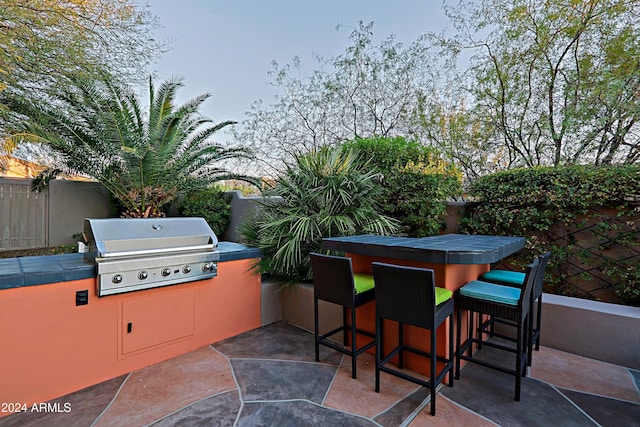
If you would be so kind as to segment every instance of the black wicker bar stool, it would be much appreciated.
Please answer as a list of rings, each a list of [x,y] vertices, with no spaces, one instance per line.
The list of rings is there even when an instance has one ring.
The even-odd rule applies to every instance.
[[[515,400],[520,401],[521,377],[526,375],[527,362],[528,356],[527,345],[529,341],[529,318],[531,307],[532,289],[541,262],[536,258],[531,265],[527,267],[523,288],[515,288],[482,281],[472,281],[460,288],[455,298],[457,309],[457,321],[456,380],[460,375],[460,360],[471,362],[515,376]],[[475,312],[481,315],[487,315],[512,321],[517,325],[516,349],[490,341],[483,341],[481,335],[476,338],[473,337]],[[516,353],[515,367],[512,369],[473,357],[473,351],[472,347],[473,343],[488,346]],[[461,341],[462,310],[469,310],[468,336],[465,342]]]
[[[376,358],[375,391],[380,392],[380,371],[385,372],[430,389],[430,414],[435,416],[436,406],[436,386],[449,374],[448,386],[453,386],[454,349],[453,344],[453,315],[454,303],[451,290],[435,287],[434,271],[430,269],[407,267],[374,262],[373,269],[376,286]],[[429,358],[430,362],[430,380],[426,381],[399,370],[403,368],[403,355],[405,351]],[[430,330],[429,353],[406,345],[403,338],[403,327],[406,324]],[[398,345],[385,355],[384,353],[382,328],[384,318],[398,322]],[[436,355],[437,328],[449,318],[448,332],[449,336],[449,358]],[[390,360],[398,354],[398,369],[389,366]],[[445,363],[442,369],[437,373],[437,361]]]
[[[533,294],[531,300],[531,313],[529,326],[529,330],[531,334],[528,344],[528,364],[531,365],[532,361],[532,351],[534,341],[536,351],[538,351],[540,346],[541,325],[542,313],[542,299],[544,275],[552,253],[548,252],[538,256],[540,263],[539,267],[532,290]],[[483,281],[509,286],[517,287],[521,288],[524,284],[526,274],[522,272],[495,269],[484,274],[479,278]],[[516,327],[514,322],[499,318],[491,318],[482,324],[481,332],[515,342],[515,338],[507,335],[495,333],[494,322],[505,324]],[[537,302],[537,307],[534,323],[533,306],[533,302]]]
[[[352,262],[350,258],[311,253],[310,257],[313,273],[314,295],[315,358],[319,362],[319,345],[321,344],[341,352],[351,357],[352,361],[352,378],[356,379],[356,357],[363,352],[375,345],[375,333],[356,328],[356,308],[374,299],[375,297],[374,281],[372,275],[353,274]],[[318,303],[319,299],[339,305],[343,307],[343,322],[342,326],[321,334],[319,330],[319,320]],[[356,334],[364,335],[373,339],[369,342],[358,348],[356,342]],[[333,341],[329,337],[343,330],[343,347]],[[351,310],[351,321],[348,323],[347,309]],[[347,332],[350,332],[350,348],[347,348],[348,342]]]

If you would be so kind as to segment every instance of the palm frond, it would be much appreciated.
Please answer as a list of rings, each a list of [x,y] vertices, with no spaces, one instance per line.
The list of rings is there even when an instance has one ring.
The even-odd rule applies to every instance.
[[[308,280],[312,276],[307,253],[321,250],[321,240],[326,237],[349,235],[361,233],[391,234],[397,230],[397,222],[380,214],[376,203],[381,190],[377,184],[377,176],[361,169],[354,155],[336,150],[323,150],[297,157],[295,165],[288,168],[285,173],[277,178],[274,189],[267,191],[265,195],[277,195],[281,199],[276,203],[263,203],[252,219],[253,226],[245,225],[240,232],[263,250],[264,257],[259,265],[260,270],[293,280]]]
[[[32,181],[31,186],[31,191],[40,192],[44,190],[48,185],[50,181],[58,176],[64,172],[60,169],[56,168],[49,168],[39,173]]]

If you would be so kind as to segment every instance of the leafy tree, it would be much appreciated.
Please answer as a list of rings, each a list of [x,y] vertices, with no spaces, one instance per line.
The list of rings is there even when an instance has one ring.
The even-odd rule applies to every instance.
[[[156,26],[155,18],[151,14],[148,6],[142,6],[131,0],[0,0],[0,91],[7,88],[27,99],[42,101],[48,99],[49,91],[72,83],[70,79],[92,79],[108,73],[124,81],[144,83],[145,70],[152,59],[164,50],[164,45],[151,38],[152,31]],[[5,163],[7,157],[16,147],[12,139],[5,140],[6,132],[0,115],[0,168]],[[0,103],[0,114],[7,108]]]
[[[469,93],[465,91],[460,83],[455,83],[455,78],[451,81],[443,83],[443,90],[441,94],[420,102],[420,117],[425,135],[423,139],[443,153],[443,155],[455,163],[462,172],[467,180],[474,180],[481,176],[506,169],[510,166],[504,160],[505,149],[494,143],[497,133],[496,129],[488,123],[481,120],[467,106]]]
[[[270,273],[287,281],[296,282],[313,278],[308,254],[312,251],[321,251],[322,238],[353,235],[364,233],[389,234],[397,231],[397,222],[380,213],[378,202],[380,198],[381,188],[378,182],[379,174],[361,165],[352,151],[325,148],[295,157],[296,163],[276,178],[273,188],[265,192],[266,200],[241,227],[239,231],[247,242],[262,249],[263,257],[257,267],[262,273]]]
[[[576,163],[606,164],[618,162],[633,163],[640,159],[639,119],[640,53],[640,0],[545,1],[533,2],[525,0],[480,0],[461,3],[455,8],[448,8],[448,15],[458,32],[455,37],[437,39],[447,52],[455,57],[462,53],[470,56],[469,66],[458,80],[460,90],[447,99],[457,100],[457,104],[428,104],[424,109],[424,120],[435,140],[461,163],[480,174],[491,170]]]
[[[110,71],[129,81],[135,79],[139,80],[140,72],[144,71],[150,60],[164,48],[149,35],[156,25],[148,6],[142,6],[130,0],[19,0],[0,0],[0,85],[30,89],[40,89],[58,85],[70,76],[87,76]]]
[[[49,105],[30,102],[19,96],[4,98],[14,113],[12,139],[23,140],[47,145],[58,155],[65,171],[88,175],[101,182],[123,206],[122,215],[128,217],[163,216],[163,207],[182,193],[205,186],[217,180],[233,178],[250,179],[230,173],[219,165],[226,160],[247,156],[246,150],[239,148],[227,148],[212,141],[211,137],[219,130],[234,123],[230,121],[215,124],[198,113],[199,107],[210,95],[204,94],[176,107],[174,103],[177,89],[183,85],[179,80],[164,81],[157,90],[150,78],[148,112],[145,116],[137,98],[131,91],[106,78],[98,82],[80,82],[73,88],[64,87],[56,99],[61,108],[54,108]],[[45,180],[56,175],[61,170],[48,170],[40,178]],[[11,95],[7,89],[3,94]]]
[[[299,154],[327,146],[336,146],[342,142],[357,138],[405,136],[413,136],[421,129],[415,125],[419,99],[426,97],[425,90],[432,87],[432,78],[429,74],[431,59],[420,39],[406,48],[391,36],[376,46],[373,42],[373,24],[360,24],[350,35],[351,44],[343,54],[327,60],[317,57],[315,70],[309,78],[301,77],[301,65],[298,58],[294,58],[293,63],[282,67],[276,63],[271,74],[282,95],[276,99],[276,104],[266,106],[259,102],[254,104],[246,120],[235,129],[236,141],[247,144],[260,155],[255,157],[263,162],[259,165],[266,171],[281,170]]]
[[[414,141],[408,141],[401,137],[394,138],[381,138],[359,139],[345,144],[346,149],[352,149],[358,154],[363,166],[373,168],[382,174],[381,182],[383,190],[380,205],[383,213],[400,221],[403,232],[412,237],[419,237],[437,234],[443,228],[446,211],[446,200],[460,196],[462,191],[460,170],[449,162],[444,160],[438,151],[433,148],[421,145]]]

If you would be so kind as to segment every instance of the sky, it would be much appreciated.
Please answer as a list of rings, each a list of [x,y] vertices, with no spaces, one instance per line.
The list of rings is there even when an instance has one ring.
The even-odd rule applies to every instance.
[[[416,40],[418,36],[428,31],[439,32],[446,27],[446,19],[439,0],[149,0],[151,11],[159,20],[160,27],[155,34],[157,39],[167,41],[171,49],[151,69],[160,81],[173,77],[182,77],[185,86],[178,91],[177,101],[181,103],[204,93],[212,94],[200,111],[215,122],[227,120],[242,121],[254,101],[261,100],[268,106],[278,92],[271,84],[270,72],[274,59],[281,65],[291,64],[293,56],[299,56],[304,72],[313,72],[314,54],[328,59],[343,53],[349,44],[349,35],[357,26],[359,21],[374,22],[374,38],[377,43],[392,34],[406,46]]]

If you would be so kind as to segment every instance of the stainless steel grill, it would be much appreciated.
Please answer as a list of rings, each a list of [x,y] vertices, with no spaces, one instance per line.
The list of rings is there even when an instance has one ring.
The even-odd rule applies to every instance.
[[[203,218],[164,218],[142,219],[86,219],[84,226],[84,237],[89,249],[85,256],[97,263],[97,295],[102,296],[157,287],[210,278],[217,276],[217,263],[220,254],[215,250],[218,242],[217,237]]]

